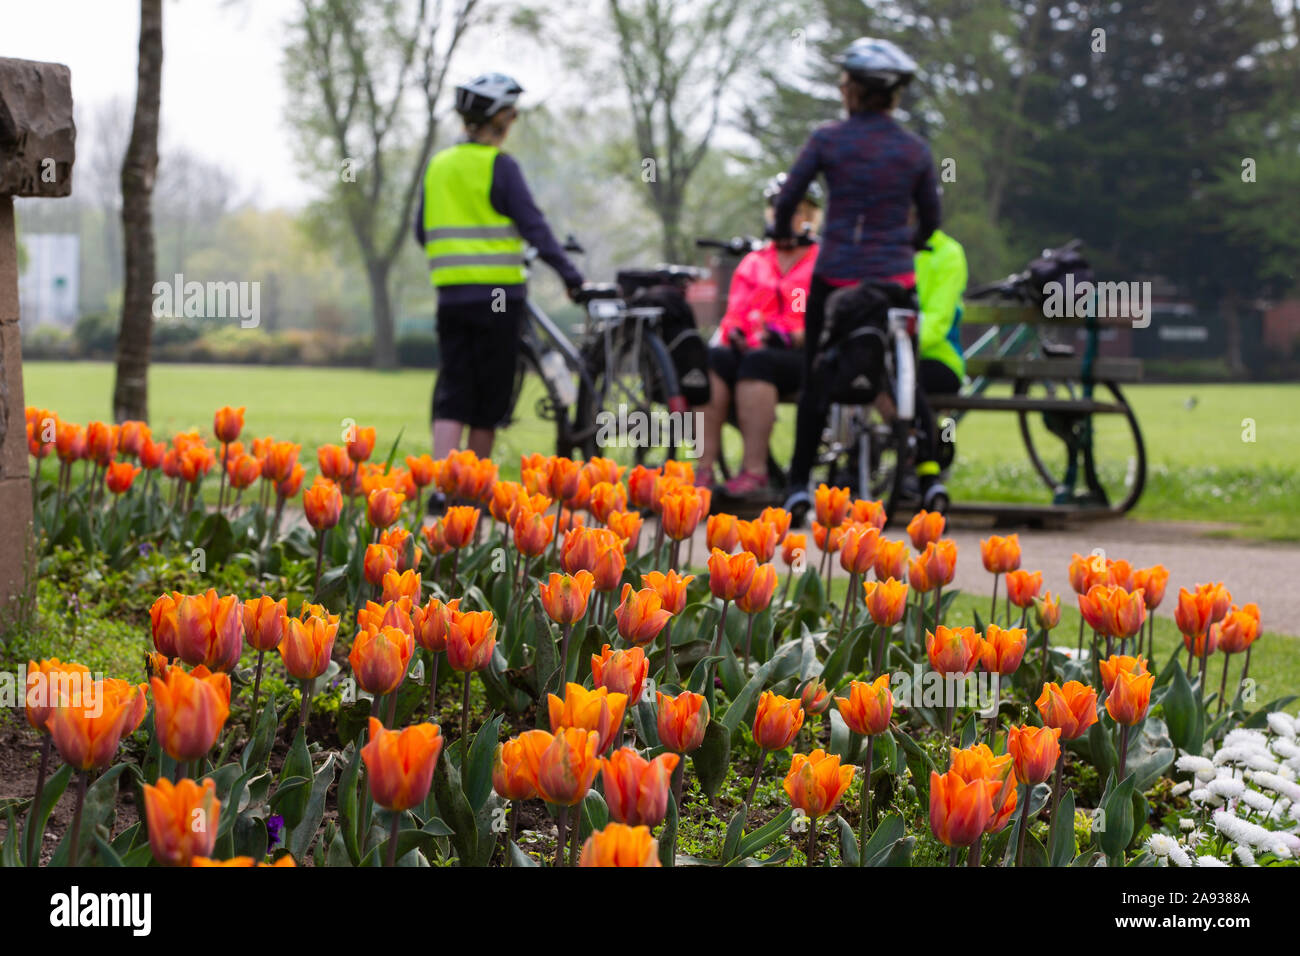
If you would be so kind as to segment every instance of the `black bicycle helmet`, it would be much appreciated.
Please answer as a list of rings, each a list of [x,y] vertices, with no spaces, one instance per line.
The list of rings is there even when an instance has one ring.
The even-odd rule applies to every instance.
[[[774,204],[777,197],[782,190],[787,180],[787,175],[784,171],[770,178],[764,188],[763,196],[769,205]],[[813,205],[820,208],[824,205],[824,191],[819,183],[815,180],[808,185],[803,199]]]
[[[855,80],[869,89],[881,90],[887,92],[907,85],[918,70],[916,62],[891,41],[877,38],[863,37],[854,41],[845,52],[834,58],[833,62],[840,66]]]
[[[455,88],[455,109],[466,122],[483,123],[504,109],[514,105],[523,89],[512,77],[501,73],[487,73]]]

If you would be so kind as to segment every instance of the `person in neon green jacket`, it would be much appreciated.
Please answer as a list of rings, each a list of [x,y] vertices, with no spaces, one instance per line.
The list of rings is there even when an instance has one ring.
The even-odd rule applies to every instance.
[[[949,394],[959,391],[963,383],[965,370],[960,333],[963,294],[967,281],[967,264],[963,247],[954,239],[936,228],[927,241],[928,249],[918,251],[914,258],[917,292],[921,316],[918,340],[918,381],[924,395]],[[937,446],[939,467],[946,468],[954,457],[955,447],[946,430],[941,428]]]

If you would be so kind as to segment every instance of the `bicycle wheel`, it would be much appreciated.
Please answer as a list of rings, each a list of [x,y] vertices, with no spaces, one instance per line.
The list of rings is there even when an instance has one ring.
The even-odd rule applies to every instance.
[[[511,414],[503,428],[518,420],[518,403],[521,398],[532,398],[534,416],[540,421],[553,423],[555,439],[555,454],[566,457],[581,453],[581,449],[573,438],[573,428],[569,417],[571,410],[563,405],[553,385],[543,376],[537,355],[529,343],[525,342],[521,348],[512,385]]]
[[[583,457],[606,457],[626,466],[641,464],[653,468],[680,454],[682,444],[699,441],[695,421],[682,399],[676,373],[666,346],[655,332],[643,327],[638,335],[635,328],[625,324],[608,337],[597,336],[583,352],[592,387],[580,385],[575,418],[575,435]]]
[[[1135,505],[1143,490],[1146,474],[1145,446],[1136,417],[1116,382],[1099,382],[1096,389],[1109,391],[1111,402],[1122,407],[1123,412],[1083,415],[1049,412],[1018,412],[1020,432],[1031,462],[1046,486],[1055,494],[1064,492],[1073,447],[1087,444],[1084,428],[1091,430],[1091,457],[1086,459],[1081,450],[1074,454],[1077,470],[1075,486],[1083,486],[1076,496],[1080,503],[1108,508],[1118,513],[1125,513]],[[1013,383],[1016,397],[1070,399],[1083,398],[1080,383],[1059,380],[1021,379]]]

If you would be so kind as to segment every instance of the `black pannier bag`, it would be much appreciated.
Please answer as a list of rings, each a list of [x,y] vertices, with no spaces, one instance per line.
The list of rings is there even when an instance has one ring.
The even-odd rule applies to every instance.
[[[633,291],[627,301],[630,307],[654,307],[662,310],[661,333],[677,374],[682,395],[690,406],[707,405],[711,392],[708,371],[708,356],[707,347],[697,327],[694,314],[681,289],[674,285],[658,284],[640,287]],[[658,400],[663,401],[663,396],[654,396]]]
[[[914,293],[897,284],[868,281],[832,292],[826,303],[825,320],[813,366],[813,375],[830,402],[854,405],[868,404],[874,400],[886,384],[885,351],[887,343],[888,313],[891,308],[916,308]]]
[[[1050,283],[1059,283],[1065,288],[1068,276],[1073,275],[1072,284],[1076,289],[1082,282],[1093,282],[1094,274],[1090,264],[1080,250],[1081,243],[1076,239],[1066,245],[1055,249],[1048,249],[1029,263],[1024,274],[1024,285],[1035,304],[1041,305],[1048,295],[1044,288]]]

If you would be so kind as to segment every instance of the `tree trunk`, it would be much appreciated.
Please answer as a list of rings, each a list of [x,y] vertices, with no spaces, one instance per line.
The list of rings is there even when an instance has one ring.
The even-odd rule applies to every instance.
[[[1225,346],[1224,353],[1229,372],[1235,377],[1243,377],[1247,371],[1243,357],[1241,319],[1238,299],[1235,293],[1229,293],[1221,299],[1220,308],[1225,334]]]
[[[151,203],[158,162],[158,142],[163,45],[162,22],[162,0],[140,0],[141,19],[138,58],[138,88],[131,137],[122,168],[122,214],[125,255],[123,309],[117,348],[117,363],[113,405],[114,421],[121,422],[129,419],[148,420],[147,380],[152,328],[152,302],[155,277],[155,252]]]
[[[373,357],[374,367],[378,369],[392,369],[397,367],[394,330],[394,319],[388,281],[391,263],[377,260],[371,262],[366,269],[370,293],[374,328]]]

